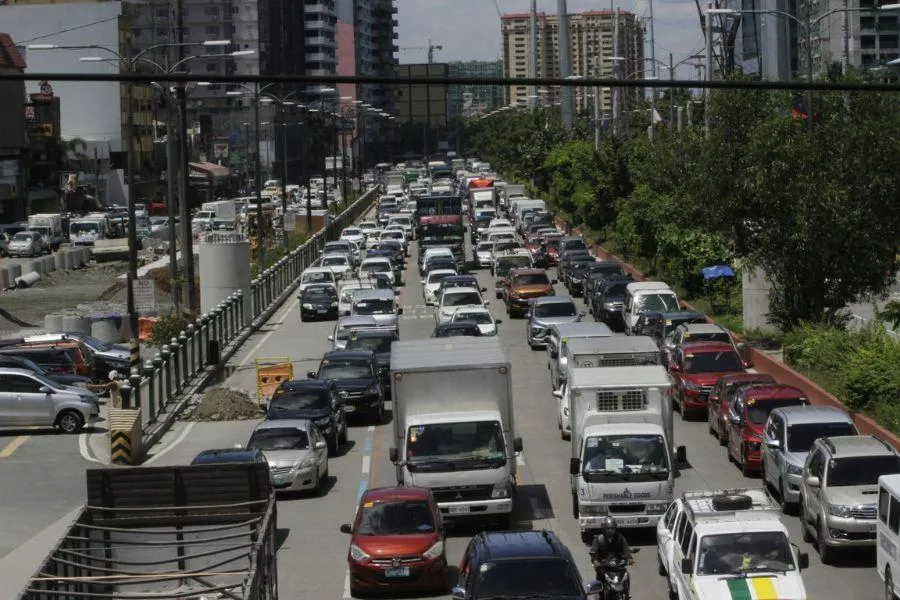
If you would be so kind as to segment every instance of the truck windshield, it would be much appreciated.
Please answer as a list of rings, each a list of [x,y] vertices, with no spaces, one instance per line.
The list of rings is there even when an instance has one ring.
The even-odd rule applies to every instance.
[[[340,380],[365,378],[373,376],[371,364],[365,360],[359,360],[342,359],[338,360],[324,360],[321,366],[317,378],[324,379]]]
[[[679,310],[677,299],[675,295],[671,293],[661,293],[657,294],[648,294],[640,296],[636,299],[637,314],[650,311],[667,312],[673,312]]]
[[[755,572],[792,571],[796,569],[788,540],[784,533],[779,531],[760,531],[762,532],[730,533],[703,536],[699,545],[697,575],[742,574]],[[747,587],[746,579],[737,579],[732,581],[740,582]]]
[[[661,474],[667,474],[669,469],[664,437],[660,435],[639,435],[591,436],[585,439],[583,463],[583,474],[588,481],[604,480],[608,476],[620,477],[624,476],[631,480],[646,476],[652,478]]]
[[[900,472],[900,456],[889,454],[891,455],[851,457],[830,460],[827,478],[828,487],[839,486],[875,486],[880,475],[893,474]]]
[[[499,422],[493,421],[444,423],[411,426],[408,431],[407,444],[407,454],[408,466],[414,470],[423,470],[429,466],[441,471],[441,463],[449,463],[447,470],[457,470],[466,468],[465,462],[498,461],[497,467],[505,465],[505,448],[502,428]]]
[[[347,350],[352,350],[371,351],[377,353],[385,353],[391,351],[391,343],[397,339],[393,336],[367,336],[363,337],[355,336],[349,338],[347,345]]]
[[[70,224],[70,234],[73,235],[95,233],[99,233],[99,225],[96,223],[79,223],[78,222]]]
[[[583,598],[582,586],[569,562],[562,558],[540,558],[542,559],[502,560],[485,563],[479,569],[475,589],[478,598]]]

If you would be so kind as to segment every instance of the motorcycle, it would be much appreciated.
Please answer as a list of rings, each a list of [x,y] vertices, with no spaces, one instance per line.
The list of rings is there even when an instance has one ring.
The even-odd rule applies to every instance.
[[[596,570],[597,578],[602,585],[601,600],[630,600],[630,577],[628,571],[629,559],[618,557],[610,557],[600,560],[591,560]],[[633,553],[639,550],[634,548]]]

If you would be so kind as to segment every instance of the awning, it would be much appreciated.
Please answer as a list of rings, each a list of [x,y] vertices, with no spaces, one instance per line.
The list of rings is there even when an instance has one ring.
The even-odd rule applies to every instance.
[[[717,265],[713,266],[702,268],[702,274],[705,280],[725,278],[733,278],[735,274],[732,268],[727,265]]]
[[[221,166],[214,163],[198,163],[192,162],[189,163],[190,169],[216,178],[226,178],[229,174],[229,168]]]

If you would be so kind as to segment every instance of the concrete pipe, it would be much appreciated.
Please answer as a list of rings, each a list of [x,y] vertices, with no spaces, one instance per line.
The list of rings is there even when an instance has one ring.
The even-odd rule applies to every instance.
[[[10,271],[8,267],[3,267],[0,271],[0,290],[4,290],[9,289],[12,281],[10,277]]]
[[[63,321],[63,329],[66,332],[81,333],[88,335],[91,333],[91,320],[81,316],[63,316],[62,323]]]
[[[67,268],[65,260],[66,252],[62,250],[59,250],[53,255],[55,268],[58,270],[63,270]]]
[[[28,288],[38,282],[41,278],[41,274],[34,271],[32,271],[19,277],[15,281],[17,288]]]
[[[64,332],[63,325],[63,316],[58,314],[49,314],[44,316],[44,328],[47,334],[62,333]]]
[[[12,264],[7,267],[10,272],[10,281],[14,282],[16,279],[22,275],[22,265],[18,263]]]
[[[56,261],[54,255],[50,255],[43,258],[44,266],[44,273],[53,273],[56,269]]]
[[[116,318],[102,318],[93,321],[91,325],[91,336],[104,342],[113,344],[121,342],[119,328]]]

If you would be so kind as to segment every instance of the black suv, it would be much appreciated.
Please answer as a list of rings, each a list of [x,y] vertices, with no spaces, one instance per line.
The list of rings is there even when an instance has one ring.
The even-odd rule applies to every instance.
[[[308,372],[309,379],[328,379],[334,382],[343,403],[343,410],[350,416],[367,413],[373,416],[378,423],[384,422],[384,410],[385,394],[379,367],[374,351],[357,351],[335,350],[326,353],[323,357],[317,372]]]
[[[385,329],[375,328],[369,330],[363,329],[353,331],[350,335],[345,350],[350,351],[373,351],[379,366],[381,377],[386,389],[390,389],[390,366],[391,344],[399,339],[397,329]]]
[[[570,551],[553,532],[546,530],[536,531],[482,532],[471,539],[459,567],[457,583],[452,592],[454,600],[476,600],[486,598],[553,598],[563,600],[581,600],[598,591],[601,587],[598,582],[582,584],[575,561]]]
[[[618,275],[624,275],[624,271],[619,263],[612,261],[600,261],[589,265],[587,270],[584,274],[580,288],[578,291],[582,293],[586,303],[588,303],[598,284],[606,278]],[[572,287],[573,294],[576,290],[574,283]]]
[[[265,409],[267,420],[297,419],[307,419],[313,421],[327,440],[329,453],[333,456],[339,454],[340,446],[347,443],[347,428],[342,401],[335,383],[330,380],[295,380],[281,383],[275,391]]]
[[[595,321],[604,322],[612,328],[616,327],[620,328],[624,326],[622,319],[622,309],[627,285],[634,281],[629,275],[617,275],[607,277],[595,284],[592,294],[585,297],[585,302],[589,305]]]

